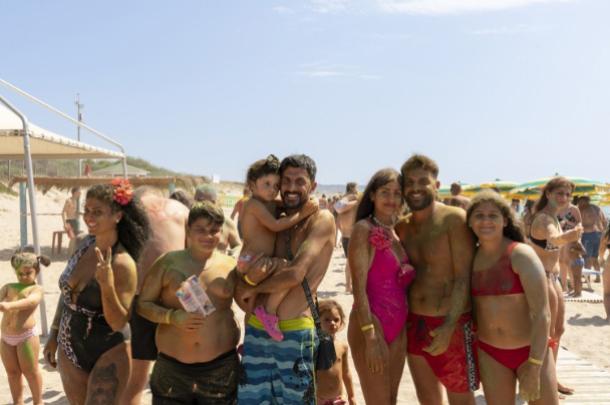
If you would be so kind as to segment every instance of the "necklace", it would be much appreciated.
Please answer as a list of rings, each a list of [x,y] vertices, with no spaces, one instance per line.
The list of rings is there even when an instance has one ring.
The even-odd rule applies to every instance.
[[[374,223],[384,228],[389,230],[393,230],[395,223],[395,222],[393,219],[392,224],[388,225],[384,223],[375,217],[375,215],[372,215],[372,220],[373,218]]]

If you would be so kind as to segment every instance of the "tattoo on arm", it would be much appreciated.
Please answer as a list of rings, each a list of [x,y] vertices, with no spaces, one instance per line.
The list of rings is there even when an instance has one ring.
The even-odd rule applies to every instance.
[[[86,405],[104,405],[116,403],[116,397],[118,389],[119,380],[117,374],[117,367],[115,363],[111,363],[111,364],[94,369],[89,384]]]

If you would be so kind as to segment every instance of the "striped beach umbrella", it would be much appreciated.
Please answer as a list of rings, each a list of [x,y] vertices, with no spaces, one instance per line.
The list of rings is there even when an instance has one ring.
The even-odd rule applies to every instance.
[[[592,197],[599,195],[603,196],[609,194],[610,194],[610,184],[600,181],[578,177],[572,177],[566,176],[566,178],[575,184],[575,188],[574,195],[587,195]],[[542,189],[553,177],[548,177],[520,184],[510,191],[510,195],[538,195]]]
[[[502,196],[507,197],[510,191],[516,187],[517,187],[518,183],[511,181],[505,181],[498,179],[496,180],[468,186],[463,187],[463,194],[470,197],[479,192],[486,189],[494,189],[498,191]]]

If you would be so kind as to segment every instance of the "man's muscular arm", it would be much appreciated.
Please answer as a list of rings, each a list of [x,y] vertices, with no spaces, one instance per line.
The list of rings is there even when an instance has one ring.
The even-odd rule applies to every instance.
[[[307,273],[307,271],[319,257],[320,252],[326,244],[330,243],[334,240],[335,230],[335,226],[334,219],[330,213],[320,212],[311,225],[310,232],[298,250],[293,261],[282,271],[273,273],[269,278],[252,288],[255,294],[285,291],[301,284]]]
[[[433,338],[432,343],[424,350],[433,355],[437,355],[446,351],[448,347],[457,322],[468,306],[470,298],[470,278],[475,245],[473,236],[467,226],[465,216],[466,212],[460,211],[449,214],[446,219],[448,222],[448,233],[454,274],[453,289],[451,293],[449,310],[442,325],[430,333]]]

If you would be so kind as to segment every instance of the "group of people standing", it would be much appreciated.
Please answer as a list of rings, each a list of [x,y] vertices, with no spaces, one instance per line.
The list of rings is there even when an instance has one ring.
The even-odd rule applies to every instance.
[[[395,404],[406,360],[421,404],[441,404],[444,390],[451,404],[472,404],[480,379],[488,405],[515,403],[517,381],[521,398],[534,404],[557,404],[556,352],[563,325],[556,275],[559,271],[559,247],[580,239],[583,229],[579,225],[564,233],[556,217],[569,201],[574,185],[562,177],[547,183],[526,234],[508,203],[492,191],[481,192],[464,209],[437,202],[439,166],[425,155],[412,155],[399,170],[383,169],[374,174],[361,196],[347,199],[336,211],[354,205],[353,224],[345,244],[354,302],[347,324],[349,346],[335,341],[332,368],[318,369],[325,333],[333,339],[346,320],[340,305],[326,301],[317,304],[317,290],[326,273],[336,241],[336,218],[327,210],[320,209],[312,199],[316,186],[316,163],[307,155],[292,155],[280,161],[272,155],[251,165],[246,182],[253,195],[242,203],[239,213],[241,244],[239,235],[211,196],[188,207],[149,188],[132,189],[125,179],[92,187],[87,191],[83,218],[90,234],[80,243],[60,278],[61,295],[44,353],[47,363],[58,368],[70,404],[138,404],[154,360],[150,383],[154,404],[340,404],[356,402],[347,362],[347,352],[351,352],[366,404]],[[182,299],[185,282],[194,277],[210,303],[206,311],[187,309]],[[246,313],[243,345],[239,345],[241,332],[232,307],[233,301]]]

